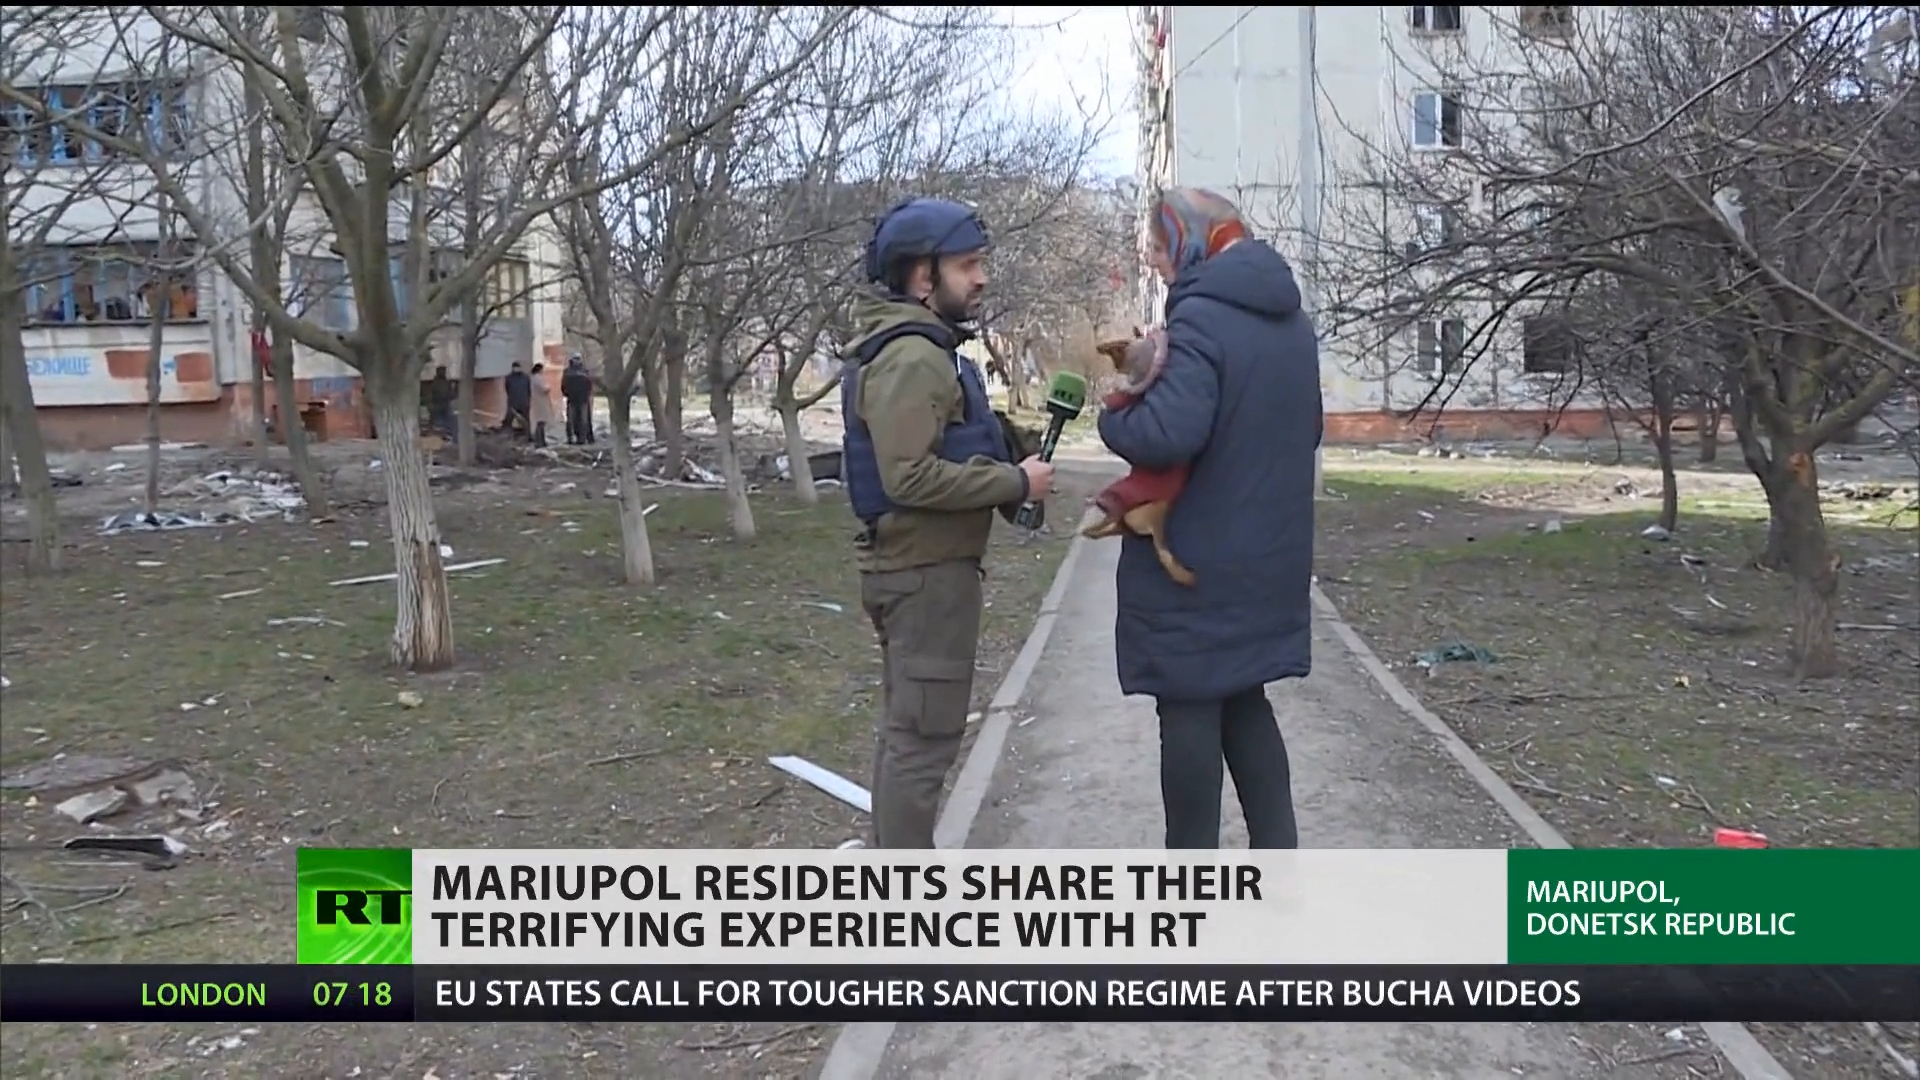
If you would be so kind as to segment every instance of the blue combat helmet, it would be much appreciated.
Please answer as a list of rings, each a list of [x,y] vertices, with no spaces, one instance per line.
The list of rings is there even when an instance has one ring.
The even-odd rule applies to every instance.
[[[949,200],[919,197],[898,203],[880,219],[866,250],[865,267],[868,279],[897,292],[902,286],[901,276],[906,265],[921,258],[961,255],[988,249],[992,244],[985,223],[972,208]]]

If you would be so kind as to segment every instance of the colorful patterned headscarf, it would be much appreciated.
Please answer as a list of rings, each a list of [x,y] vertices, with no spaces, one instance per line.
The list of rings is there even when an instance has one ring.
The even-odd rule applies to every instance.
[[[1162,193],[1156,201],[1154,223],[1155,237],[1165,244],[1165,251],[1176,273],[1184,271],[1218,253],[1231,243],[1250,235],[1238,210],[1228,199],[1210,191],[1196,188],[1171,188]]]

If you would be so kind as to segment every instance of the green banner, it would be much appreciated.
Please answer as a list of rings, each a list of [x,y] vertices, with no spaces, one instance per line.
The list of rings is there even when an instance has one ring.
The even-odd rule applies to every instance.
[[[1585,849],[1510,851],[1508,859],[1509,964],[1920,964],[1920,849],[1688,850]]]
[[[411,900],[412,853],[410,849],[302,849],[297,852],[297,962],[301,964],[411,964],[413,948]]]

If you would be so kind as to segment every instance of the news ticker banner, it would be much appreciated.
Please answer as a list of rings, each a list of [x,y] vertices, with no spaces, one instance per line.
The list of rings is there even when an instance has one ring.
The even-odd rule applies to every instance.
[[[8,965],[0,969],[0,1018],[8,1022],[786,1022],[1455,1022],[1897,1022],[1920,1020],[1920,969],[1910,966],[1637,966],[1065,964],[739,964],[525,965],[468,963],[455,965]]]
[[[0,974],[0,1016],[7,1020],[781,1021],[1190,1020],[1920,1021],[1920,924],[1910,907],[1920,888],[1920,851],[825,851],[540,851],[311,849],[298,853],[297,966],[8,966]]]
[[[733,964],[1496,965],[1920,964],[1920,923],[1911,906],[1920,889],[1920,850],[1507,850],[1122,851],[494,850],[310,849],[298,852],[298,959],[301,963],[461,965]]]

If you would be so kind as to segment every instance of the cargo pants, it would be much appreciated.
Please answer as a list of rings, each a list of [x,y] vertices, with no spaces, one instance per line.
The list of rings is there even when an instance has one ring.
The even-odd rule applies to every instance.
[[[876,729],[872,784],[872,816],[875,847],[893,849],[930,849],[945,778],[958,756],[969,710],[983,601],[982,576],[979,561],[959,558],[909,570],[862,573],[862,603],[878,635],[884,663],[882,702]]]

